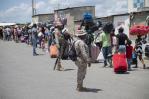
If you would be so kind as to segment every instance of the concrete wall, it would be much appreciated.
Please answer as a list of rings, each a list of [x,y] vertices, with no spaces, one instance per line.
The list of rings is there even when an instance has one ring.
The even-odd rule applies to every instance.
[[[145,7],[149,7],[149,0],[145,0]]]
[[[49,22],[54,20],[54,14],[38,14],[40,15],[36,15],[32,17],[32,22],[35,23],[44,23]]]
[[[69,8],[57,10],[54,11],[57,12],[61,15],[64,16],[66,16],[66,14],[71,14],[69,15],[74,17],[74,20],[81,20],[83,18],[83,14],[86,12],[92,13],[93,17],[95,17],[95,7],[93,6],[83,6],[85,7],[79,7]]]
[[[109,22],[113,23],[113,16],[107,16],[109,17],[104,17],[98,18],[94,20],[95,22],[100,21],[103,23],[101,24],[107,24],[105,23]]]
[[[133,14],[134,18],[133,16],[133,19],[131,19],[131,26],[135,24],[144,24],[145,26],[146,22],[146,19],[149,14],[149,11],[144,11],[146,12],[138,12]]]
[[[39,18],[39,22],[40,22],[44,23],[49,22],[53,20],[54,20],[54,15],[51,15],[47,14],[45,15],[40,15]]]
[[[33,16],[32,19],[33,24],[34,23],[38,23],[39,21],[39,17],[37,16]]]

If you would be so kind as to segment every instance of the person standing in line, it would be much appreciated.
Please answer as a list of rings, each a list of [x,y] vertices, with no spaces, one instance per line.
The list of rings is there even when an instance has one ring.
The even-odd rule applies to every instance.
[[[126,42],[128,41],[128,37],[124,32],[124,30],[121,26],[118,30],[119,34],[116,35],[117,39],[117,44],[118,42],[117,46],[118,44],[117,48],[118,46],[118,52],[123,53],[127,52],[126,51]]]
[[[7,36],[6,37],[7,41],[10,41],[11,37],[11,30],[9,26],[8,28],[7,26],[6,31]]]
[[[136,40],[135,41],[135,47],[134,48],[136,53],[139,58],[139,59],[142,63],[143,65],[143,69],[147,68],[146,67],[146,66],[142,57],[143,51],[142,46],[144,41],[143,40],[141,37],[141,35],[138,35]],[[137,67],[138,66],[134,67],[137,68]]]
[[[37,48],[36,44],[37,46],[37,40],[38,36],[37,31],[37,25],[35,23],[32,28],[32,40],[33,46],[32,44],[33,48],[33,56],[39,55],[36,53],[36,46]]]
[[[79,33],[75,35],[77,36],[77,37],[74,43],[74,46],[76,51],[77,57],[78,55],[76,62],[75,60],[75,64],[76,64],[78,68],[77,75],[77,89],[75,90],[80,91],[84,91],[88,90],[84,87],[83,86],[83,81],[85,77],[87,68],[87,64],[90,68],[91,65],[89,55],[88,47],[85,42],[86,33]]]
[[[4,28],[0,27],[0,39],[3,39],[3,29]]]
[[[113,24],[109,23],[108,23],[103,27],[103,31],[100,35],[100,42],[102,45],[102,51],[104,59],[104,66],[102,67],[106,67],[107,65],[107,60],[109,64],[109,67],[112,67],[112,61],[111,57],[112,53],[111,42],[111,33],[113,29]]]
[[[3,31],[3,39],[5,42],[7,35],[6,26],[5,28],[4,26]]]

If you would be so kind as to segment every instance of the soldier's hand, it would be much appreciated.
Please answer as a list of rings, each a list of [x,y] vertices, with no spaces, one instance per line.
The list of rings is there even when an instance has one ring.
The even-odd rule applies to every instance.
[[[60,48],[59,44],[56,44],[57,48],[59,49]]]

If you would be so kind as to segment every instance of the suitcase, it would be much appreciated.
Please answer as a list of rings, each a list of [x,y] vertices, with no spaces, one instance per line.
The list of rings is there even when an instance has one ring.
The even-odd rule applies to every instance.
[[[125,73],[127,70],[127,62],[126,55],[124,54],[120,54],[116,53],[118,54],[114,54],[112,58],[113,62],[113,66],[115,74],[116,73]]]
[[[58,55],[58,49],[56,45],[57,44],[52,44],[50,47],[50,57],[52,58],[56,58]]]
[[[91,45],[91,61],[94,62],[98,62],[97,58],[99,54],[100,51],[98,46],[94,45]]]

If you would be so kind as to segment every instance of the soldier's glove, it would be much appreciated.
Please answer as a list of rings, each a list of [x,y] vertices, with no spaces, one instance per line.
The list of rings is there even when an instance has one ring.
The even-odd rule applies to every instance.
[[[88,63],[88,67],[91,67],[91,63]]]

